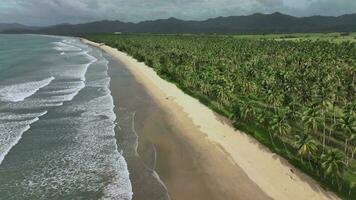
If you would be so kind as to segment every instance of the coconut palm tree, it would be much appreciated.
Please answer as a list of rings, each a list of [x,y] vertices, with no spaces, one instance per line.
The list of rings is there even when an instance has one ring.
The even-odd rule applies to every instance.
[[[265,98],[266,103],[268,103],[268,104],[273,106],[274,113],[275,112],[277,112],[277,107],[280,106],[281,102],[281,95],[277,93],[272,91],[272,87],[269,91],[268,89],[267,95],[266,93]]]
[[[310,168],[312,169],[312,165],[311,165],[310,161],[317,152],[318,148],[317,142],[308,134],[303,135],[305,136],[296,135],[296,145],[298,145],[297,151],[299,156],[301,157],[301,161],[303,158],[307,158],[309,163]]]
[[[354,158],[354,156],[356,152],[356,146],[352,146],[351,149],[351,160],[355,159]]]
[[[323,87],[321,87],[319,93],[316,100],[318,105],[317,107],[320,111],[320,123],[322,130],[323,137],[322,140],[323,152],[325,147],[326,141],[326,114],[327,108],[330,103],[328,93],[327,88]]]
[[[320,111],[317,106],[317,104],[312,104],[310,107],[306,108],[305,109],[301,114],[302,121],[305,133],[306,132],[310,132],[315,135],[317,134],[318,128],[321,125],[319,125],[321,122]]]
[[[349,196],[351,196],[352,189],[356,186],[356,182],[355,181],[351,181],[353,182],[350,182],[349,189]]]
[[[272,117],[270,127],[271,131],[273,131],[273,135],[276,136],[277,136],[281,139],[285,149],[287,152],[287,149],[285,144],[283,141],[283,137],[286,137],[290,133],[291,127],[287,119],[286,112],[286,110],[278,110],[277,113],[273,114]]]
[[[339,184],[339,180],[343,177],[344,169],[345,171],[346,164],[344,161],[344,155],[339,151],[335,149],[327,149],[321,156],[321,167],[323,171],[324,177],[330,177],[333,181],[336,180],[340,190],[341,185]]]
[[[347,112],[343,112],[343,114],[341,118],[339,119],[339,123],[338,121],[341,130],[345,135],[345,140],[344,151],[347,156],[348,147],[348,144],[350,140],[352,140],[356,138],[356,121],[354,117],[353,116],[352,117],[353,113]]]
[[[201,95],[208,100],[219,102],[219,109],[230,111],[234,114],[230,117],[237,122],[247,122],[247,125],[259,125],[267,130],[273,144],[277,136],[283,140],[295,142],[295,138],[288,135],[294,132],[298,134],[295,148],[301,159],[314,160],[313,153],[315,146],[326,149],[328,145],[337,147],[344,151],[353,158],[355,142],[351,142],[354,134],[350,120],[355,118],[351,113],[355,113],[355,83],[356,79],[355,62],[356,45],[354,43],[334,44],[327,42],[318,41],[311,43],[307,41],[298,43],[284,41],[240,39],[235,37],[207,36],[181,36],[126,35],[117,36],[111,35],[96,35],[89,38],[97,42],[103,42],[147,62],[156,71],[165,78],[172,80],[188,91]],[[347,113],[350,117],[345,116],[340,109]],[[328,130],[329,137],[325,137]],[[317,148],[316,153],[320,153]]]
[[[254,107],[252,102],[248,100],[245,100],[240,102],[240,106],[241,116],[243,120],[250,121],[251,119],[254,115],[255,111],[255,107]]]

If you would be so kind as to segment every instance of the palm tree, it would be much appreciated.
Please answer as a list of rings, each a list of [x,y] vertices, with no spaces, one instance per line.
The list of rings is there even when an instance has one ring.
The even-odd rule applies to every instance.
[[[350,104],[354,104],[356,75],[355,66],[355,56],[356,46],[352,44],[333,44],[326,42],[298,42],[279,42],[267,40],[253,40],[237,39],[233,37],[173,36],[153,36],[149,35],[133,36],[90,36],[93,40],[111,45],[146,62],[165,78],[173,80],[188,91],[203,95],[210,101],[216,101],[220,104],[219,108],[233,112],[232,118],[237,122],[245,122],[249,125],[259,125],[268,130],[272,145],[277,135],[283,141],[289,142],[292,138],[288,134],[296,132],[303,126],[295,148],[301,159],[308,159],[311,163],[318,158],[317,164],[321,164],[320,157],[313,157],[313,155],[321,153],[321,148],[326,151],[326,145],[334,145],[340,148],[339,142],[342,141],[341,149],[353,158],[355,143],[351,142],[354,137],[354,124],[350,120],[351,113],[356,113],[356,104],[352,109]],[[349,118],[338,111],[342,108]],[[291,109],[287,113],[282,110]]]
[[[332,113],[332,124],[329,128],[329,135],[330,137],[333,130],[334,132],[337,125],[336,112],[337,103],[339,98],[343,96],[342,93],[342,84],[340,81],[340,77],[336,76],[335,77],[336,80],[334,82],[335,85],[331,92],[332,93],[331,97]]]
[[[250,100],[243,100],[245,101],[240,101],[240,108],[241,114],[241,118],[247,121],[248,121],[253,117],[255,112],[255,108]]]
[[[323,147],[323,151],[324,151],[326,140],[326,110],[329,104],[330,104],[329,99],[328,93],[326,88],[322,87],[320,90],[320,94],[318,96],[318,109],[320,109],[320,116],[322,127],[323,138],[322,141]]]
[[[297,152],[298,150],[298,154],[301,158],[302,161],[304,159],[302,158],[307,158],[309,163],[310,168],[312,169],[312,165],[311,165],[310,161],[316,153],[318,149],[318,147],[317,142],[308,134],[306,134],[302,137],[299,135],[296,136],[296,144],[298,145]]]
[[[352,189],[356,186],[356,182],[355,181],[351,181],[353,182],[350,182],[349,189],[349,196],[351,196]]]
[[[355,159],[354,158],[354,154],[356,153],[356,146],[352,146],[351,149],[351,160]]]
[[[285,144],[283,141],[283,137],[287,136],[290,132],[291,128],[287,119],[286,112],[285,110],[278,110],[272,117],[270,127],[274,134],[274,135],[278,135],[282,142],[286,151],[287,151],[287,149]]]
[[[301,116],[304,128],[304,131],[308,132],[312,132],[313,135],[317,134],[318,127],[321,121],[320,112],[316,104],[312,104],[312,106],[308,108],[305,109],[304,112],[301,113]]]
[[[356,121],[354,117],[352,116],[353,114],[349,112],[344,112],[342,117],[339,120],[339,125],[341,130],[345,135],[346,133],[345,142],[344,151],[347,156],[348,146],[348,142],[351,140],[356,138]]]
[[[277,112],[277,106],[279,106],[281,102],[281,95],[277,93],[272,91],[273,88],[269,89],[271,90],[268,90],[267,94],[265,95],[265,99],[266,103],[267,103],[273,106],[274,113],[275,112]]]
[[[346,164],[344,161],[344,155],[340,152],[338,150],[332,149],[327,149],[327,151],[322,154],[321,157],[321,169],[322,167],[324,173],[324,177],[328,177],[332,178],[333,181],[336,180],[339,187],[339,191],[341,186],[340,187],[339,181],[343,176],[344,171],[346,166]]]

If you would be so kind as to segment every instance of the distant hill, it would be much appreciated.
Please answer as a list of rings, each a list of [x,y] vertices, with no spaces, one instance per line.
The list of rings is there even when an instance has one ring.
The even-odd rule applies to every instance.
[[[11,29],[18,29],[25,28],[26,26],[21,24],[15,23],[0,23],[0,31],[3,31]]]
[[[37,27],[32,27],[16,23],[0,23],[0,32],[8,30],[34,30],[39,28]]]
[[[129,33],[195,33],[242,34],[284,33],[324,32],[356,32],[356,14],[349,14],[336,17],[325,16],[295,17],[276,12],[272,14],[262,14],[258,13],[253,15],[243,16],[217,17],[202,21],[186,21],[174,18],[164,19],[149,21],[145,21],[137,23],[129,23],[118,21],[111,21],[107,20],[75,25],[71,24],[63,24],[34,30],[22,29],[8,29],[5,33],[37,33],[48,34],[75,35],[95,33],[112,33],[116,32]]]

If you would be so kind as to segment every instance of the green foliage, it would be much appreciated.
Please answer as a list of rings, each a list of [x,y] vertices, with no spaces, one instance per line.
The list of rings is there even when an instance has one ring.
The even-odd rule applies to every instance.
[[[222,114],[231,119],[235,126],[250,134],[273,151],[283,156],[295,165],[319,181],[323,185],[333,190],[345,199],[352,199],[356,193],[354,185],[356,178],[356,163],[354,159],[355,145],[355,100],[356,88],[355,84],[356,76],[356,43],[348,42],[332,43],[324,40],[306,41],[279,41],[271,39],[246,38],[232,36],[156,35],[93,35],[86,38],[96,42],[103,42],[129,54],[153,68],[161,76],[175,83],[186,92],[198,98],[205,104]]]

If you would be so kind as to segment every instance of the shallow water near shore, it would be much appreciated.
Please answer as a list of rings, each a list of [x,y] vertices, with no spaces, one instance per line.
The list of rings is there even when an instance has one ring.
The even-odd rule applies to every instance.
[[[115,126],[116,116],[114,112],[114,102],[109,89],[110,79],[108,75],[108,61],[99,50],[84,45],[78,39],[72,38],[25,35],[0,35],[0,199],[8,200],[17,199],[111,199],[128,200],[132,198],[132,189],[126,162],[118,148],[115,133]]]
[[[145,130],[146,120],[156,116],[153,114],[161,111],[144,89],[133,77],[123,64],[112,58],[109,54],[103,53],[109,62],[109,74],[111,78],[111,82],[110,86],[115,105],[117,105],[114,110],[118,118],[118,125],[116,128],[116,134],[119,147],[128,164],[133,192],[133,200],[169,200],[170,198],[167,189],[156,172],[157,154],[155,147],[151,140],[146,138],[147,131]],[[154,131],[160,131],[158,127],[154,127]],[[160,118],[162,121],[163,117],[161,114]],[[155,118],[155,120],[159,120],[159,118]]]

